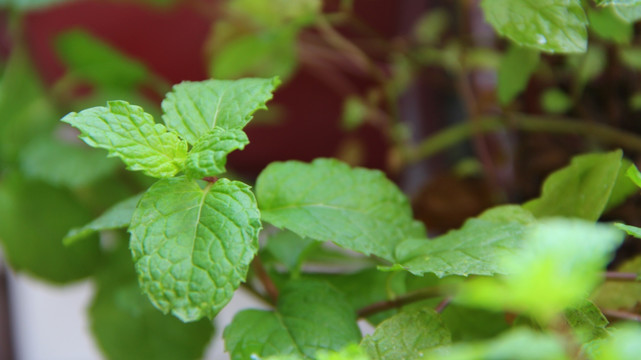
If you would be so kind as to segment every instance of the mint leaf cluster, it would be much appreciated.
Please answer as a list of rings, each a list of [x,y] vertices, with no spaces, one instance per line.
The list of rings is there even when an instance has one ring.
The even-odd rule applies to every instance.
[[[128,200],[93,222],[67,235],[68,242],[93,231],[128,225],[131,234],[130,247],[141,287],[156,307],[166,313],[170,312],[184,321],[194,321],[204,317],[213,318],[231,298],[234,291],[246,277],[249,264],[258,250],[258,234],[262,226],[256,200],[248,185],[241,182],[214,178],[225,172],[226,154],[236,149],[242,149],[249,141],[242,130],[257,109],[263,108],[279,83],[278,78],[231,81],[212,80],[201,82],[186,82],[175,86],[162,103],[164,124],[156,123],[152,116],[139,107],[123,101],[111,101],[104,107],[96,107],[66,116],[61,120],[81,130],[80,138],[93,147],[106,149],[110,156],[119,157],[129,168],[160,179],[145,192],[140,199]],[[209,182],[197,181],[204,178]]]

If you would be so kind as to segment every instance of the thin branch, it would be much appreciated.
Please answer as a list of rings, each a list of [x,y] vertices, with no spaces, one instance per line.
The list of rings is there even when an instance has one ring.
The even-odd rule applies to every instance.
[[[624,311],[607,309],[602,309],[602,312],[606,317],[615,319],[626,320],[632,321],[641,322],[641,315],[634,313]]]
[[[402,295],[396,298],[396,299],[378,302],[367,306],[357,311],[357,314],[359,318],[367,317],[377,313],[392,309],[401,307],[411,303],[431,298],[437,297],[442,295],[441,289],[437,288],[430,288]]]
[[[252,267],[263,287],[265,291],[274,304],[277,302],[278,296],[278,290],[266,271],[259,256],[257,255],[252,262]]]
[[[452,297],[449,296],[445,298],[435,307],[435,311],[438,313],[441,313],[451,302],[452,301]]]
[[[549,117],[521,114],[513,114],[514,122],[509,122],[504,118],[497,116],[486,116],[478,119],[474,124],[467,122],[455,125],[443,130],[424,140],[414,149],[406,154],[406,161],[412,163],[429,157],[452,146],[464,141],[476,134],[503,131],[511,128],[523,131],[534,132],[544,132],[588,136],[603,143],[619,146],[628,150],[641,151],[641,137],[637,135],[605,125],[574,119],[555,117]]]
[[[615,281],[634,282],[638,282],[639,280],[639,274],[631,272],[622,272],[608,271],[603,274],[605,275],[604,276],[606,281]]]

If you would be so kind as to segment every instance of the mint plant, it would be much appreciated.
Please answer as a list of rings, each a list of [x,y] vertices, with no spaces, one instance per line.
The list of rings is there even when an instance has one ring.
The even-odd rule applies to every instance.
[[[634,79],[641,63],[633,24],[641,18],[640,1],[494,0],[452,2],[421,15],[410,34],[392,41],[377,35],[356,17],[358,1],[342,1],[334,8],[316,0],[290,1],[230,0],[222,2],[206,47],[209,74],[217,80],[181,83],[171,87],[147,65],[86,31],[70,29],[55,37],[55,51],[69,71],[48,90],[40,82],[21,39],[19,15],[11,18],[17,44],[6,64],[0,63],[0,237],[4,256],[12,267],[51,282],[65,283],[90,276],[97,290],[88,312],[93,335],[108,359],[199,359],[215,330],[212,321],[241,286],[267,305],[269,310],[246,309],[236,314],[231,324],[221,330],[231,359],[385,360],[390,359],[562,359],[618,360],[639,358],[640,257],[621,246],[627,233],[627,246],[641,236],[641,229],[611,213],[640,190],[641,174],[630,160],[641,148],[641,139],[621,123],[636,117],[641,101]],[[255,178],[242,183],[226,172],[227,156],[251,143],[244,130],[258,109],[265,109],[282,78],[286,81],[307,64],[338,93],[351,88],[350,75],[371,77],[373,85],[345,96],[342,128],[346,133],[371,126],[388,141],[385,168],[393,175],[471,138],[474,157],[453,166],[459,177],[480,176],[489,184],[480,191],[492,201],[456,227],[419,221],[407,195],[381,171],[350,165],[336,158],[271,163]],[[397,104],[424,71],[452,80],[467,119],[420,138]],[[544,180],[540,194],[513,191],[509,176],[547,152],[517,147],[535,133],[561,134],[576,155]],[[497,39],[479,39],[464,27],[475,21],[481,12]],[[336,156],[358,164],[359,144],[353,142]],[[15,0],[6,5],[18,13],[48,2]],[[139,93],[140,87],[164,98],[159,109]],[[93,87],[89,96],[77,98],[73,91],[80,85]],[[363,337],[356,320],[370,323],[374,330]],[[351,39],[340,31],[344,27],[368,40]],[[80,131],[80,138],[95,150],[77,143],[70,125]],[[457,206],[446,194],[445,208]],[[452,12],[461,26],[454,32]],[[62,117],[70,109],[88,109]],[[130,172],[120,171],[118,157]],[[625,252],[628,258],[611,260]]]

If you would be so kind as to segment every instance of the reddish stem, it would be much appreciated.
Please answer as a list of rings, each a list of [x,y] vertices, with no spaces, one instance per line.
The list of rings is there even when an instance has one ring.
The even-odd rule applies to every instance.
[[[212,184],[214,184],[217,180],[218,182],[218,178],[214,176],[207,176],[209,177],[204,177],[203,180]]]

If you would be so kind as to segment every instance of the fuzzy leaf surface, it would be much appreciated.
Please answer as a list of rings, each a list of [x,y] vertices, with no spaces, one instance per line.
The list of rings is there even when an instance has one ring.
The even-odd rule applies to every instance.
[[[95,107],[76,113],[71,113],[64,117],[61,121],[68,123],[81,131],[80,138],[92,147],[104,148],[109,151],[110,155],[120,157],[130,170],[140,170],[151,177],[164,178],[171,177],[182,170],[187,156],[187,143],[178,137],[176,133],[167,131],[165,126],[155,123],[152,116],[144,112],[142,108],[123,101],[109,101],[106,107]]]
[[[490,275],[507,272],[501,263],[500,259],[514,253],[521,244],[527,225],[534,221],[533,215],[519,206],[509,205],[495,208],[487,211],[477,218],[467,220],[461,229],[451,231],[446,234],[431,240],[409,240],[400,244],[396,251],[396,256],[403,268],[416,275],[422,275],[426,273],[433,273],[440,277],[451,275]]]
[[[551,174],[544,182],[541,196],[524,204],[524,208],[530,211],[537,217],[551,217],[555,216],[574,217],[595,221],[600,217],[608,202],[617,179],[621,161],[622,153],[620,149],[609,153],[599,153],[582,155],[574,157],[569,165]]]
[[[482,0],[481,5],[484,11],[486,20],[491,24],[498,33],[509,38],[517,44],[549,52],[558,52],[565,53],[584,52],[587,47],[587,32],[586,27],[587,19],[579,0]]]
[[[96,232],[128,227],[130,223],[137,204],[142,196],[142,194],[139,194],[124,200],[116,204],[107,210],[97,218],[85,225],[81,227],[74,228],[69,231],[63,240],[66,246],[86,237]]]
[[[439,315],[432,308],[424,308],[401,312],[384,321],[376,327],[375,332],[362,340],[361,345],[365,350],[372,360],[392,360],[415,359],[422,357],[427,350],[451,343],[451,335]]]
[[[423,226],[412,218],[412,212],[407,198],[382,172],[360,168],[351,168],[342,162],[332,159],[318,159],[309,164],[295,161],[271,163],[258,177],[256,185],[256,193],[264,220],[280,228],[286,228],[302,236],[322,241],[330,240],[341,246],[367,255],[373,254],[393,262],[395,249],[398,243],[409,238],[427,238]]]
[[[272,93],[281,81],[276,78],[267,79],[253,78],[247,78],[238,80],[211,80],[199,82],[183,82],[175,86],[162,102],[162,107],[165,113],[163,120],[169,128],[176,131],[191,144],[196,144],[200,137],[208,133],[217,126],[225,130],[242,129],[251,119],[254,112],[260,109],[266,109],[265,103],[272,98]]]
[[[212,318],[226,305],[241,282],[245,280],[249,264],[258,250],[258,233],[261,229],[260,216],[253,194],[249,186],[239,182],[222,179],[201,189],[197,182],[183,177],[159,180],[142,197],[133,215],[130,228],[131,238],[130,244],[141,287],[157,308],[166,313],[170,312],[183,321],[194,321],[206,316]]]
[[[37,138],[27,145],[20,154],[20,168],[27,178],[38,180],[57,186],[66,186],[72,188],[87,185],[114,172],[120,163],[116,159],[106,158],[104,151],[64,143],[49,137]]]
[[[238,149],[241,150],[249,143],[247,136],[242,130],[238,129],[225,130],[217,127],[210,132],[199,139],[189,153],[186,162],[186,174],[191,177],[196,178],[201,178],[209,176],[214,176],[226,172],[225,167],[228,153]]]
[[[144,359],[173,360],[177,359],[192,360],[201,358],[214,331],[211,321],[205,319],[194,323],[184,323],[172,316],[163,314],[155,308],[140,291],[129,252],[124,248],[113,255],[105,268],[98,274],[97,291],[89,309],[89,317],[91,329],[98,344],[108,359],[119,360],[135,360]]]
[[[239,312],[224,332],[225,348],[231,355],[232,360],[240,360],[249,359],[253,356],[293,355],[305,358],[315,358],[315,354],[320,350],[339,350],[351,343],[360,342],[360,331],[356,323],[356,315],[342,293],[326,283],[321,281],[304,280],[290,283],[284,287],[279,297],[277,311],[246,310]]]

